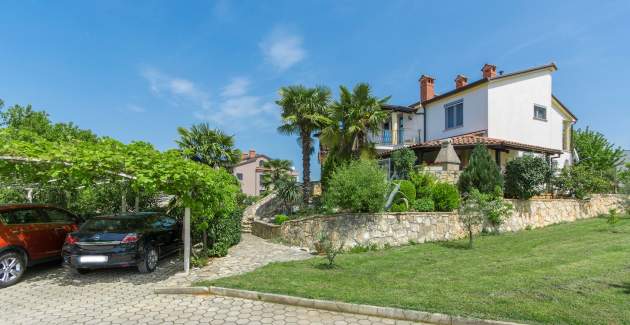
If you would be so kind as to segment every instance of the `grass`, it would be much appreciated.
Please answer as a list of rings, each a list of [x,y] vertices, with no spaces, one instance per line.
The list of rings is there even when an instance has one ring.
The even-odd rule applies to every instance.
[[[423,244],[362,253],[340,255],[336,261],[337,267],[330,269],[319,267],[325,260],[319,257],[305,261],[274,263],[247,274],[200,283],[195,285],[212,285],[283,294],[304,297],[401,308],[483,318],[547,324],[630,324],[630,219],[624,218],[616,225],[614,233],[603,219],[598,218],[553,226],[542,229],[492,236],[476,237],[474,250],[466,249],[466,240]]]

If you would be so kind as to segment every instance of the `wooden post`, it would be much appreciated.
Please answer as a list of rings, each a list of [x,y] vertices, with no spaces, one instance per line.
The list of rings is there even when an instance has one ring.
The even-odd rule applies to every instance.
[[[184,232],[184,272],[188,275],[190,267],[191,242],[190,223],[191,215],[191,211],[189,207],[186,207],[185,210],[183,230]]]

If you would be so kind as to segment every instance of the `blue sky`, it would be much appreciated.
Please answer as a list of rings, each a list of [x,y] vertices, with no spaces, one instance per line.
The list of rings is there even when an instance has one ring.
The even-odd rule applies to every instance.
[[[358,82],[369,82],[378,96],[391,95],[393,104],[409,104],[419,100],[418,77],[425,72],[436,77],[436,92],[444,92],[452,88],[454,77],[461,72],[473,80],[479,78],[481,65],[488,62],[507,72],[554,61],[560,67],[554,76],[554,92],[579,118],[578,127],[592,126],[618,145],[630,150],[630,111],[625,97],[630,93],[630,2],[626,1],[489,1],[485,2],[389,1],[338,1],[4,1],[0,3],[0,96],[6,105],[29,104],[49,112],[54,121],[72,121],[101,135],[109,135],[126,142],[134,140],[149,141],[161,149],[175,147],[176,127],[205,121],[236,136],[238,147],[244,150],[251,148],[277,158],[291,159],[300,170],[300,154],[295,138],[278,135],[279,110],[275,103],[278,87],[291,84],[324,85],[336,90],[340,84],[351,86]],[[319,167],[312,168],[316,180],[319,176]]]

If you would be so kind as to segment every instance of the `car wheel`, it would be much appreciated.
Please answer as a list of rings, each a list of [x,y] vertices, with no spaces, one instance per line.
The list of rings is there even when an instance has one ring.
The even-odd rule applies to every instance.
[[[22,276],[26,268],[23,257],[19,253],[13,252],[8,252],[0,255],[0,288],[7,287],[17,283]]]
[[[141,273],[148,273],[152,272],[156,269],[158,260],[158,250],[151,246],[147,246],[144,253],[143,259],[138,264],[138,268]]]

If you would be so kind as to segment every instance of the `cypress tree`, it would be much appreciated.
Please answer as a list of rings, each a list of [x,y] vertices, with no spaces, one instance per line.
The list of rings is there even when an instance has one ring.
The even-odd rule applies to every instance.
[[[487,149],[484,145],[477,144],[473,151],[468,165],[462,172],[459,179],[458,185],[461,193],[470,193],[473,188],[477,189],[482,193],[493,194],[491,193],[496,193],[497,186],[502,189],[504,181],[499,167],[492,158]]]

